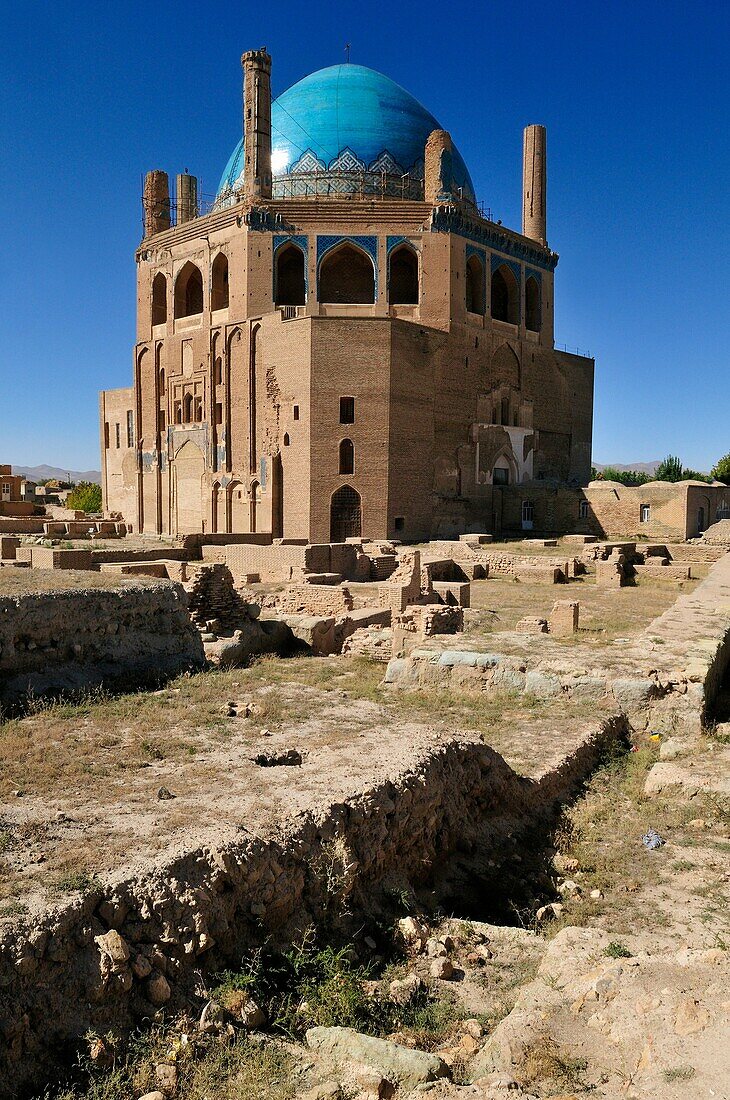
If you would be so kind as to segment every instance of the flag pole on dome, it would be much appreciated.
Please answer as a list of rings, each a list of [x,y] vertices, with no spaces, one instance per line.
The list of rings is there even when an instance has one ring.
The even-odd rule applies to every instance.
[[[350,53],[351,45],[350,43],[346,43],[344,48],[346,55],[346,63],[350,63]]]

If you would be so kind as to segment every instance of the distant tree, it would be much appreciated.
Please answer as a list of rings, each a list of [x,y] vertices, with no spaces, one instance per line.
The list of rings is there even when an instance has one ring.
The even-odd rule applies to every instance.
[[[715,479],[720,481],[727,485],[730,485],[730,452],[719,459],[713,467],[711,471],[711,476]]]
[[[601,476],[594,465],[593,467],[592,465],[591,470],[590,481],[594,481],[600,478]]]
[[[709,484],[713,479],[712,476],[704,473],[687,468],[685,468],[682,473],[682,480],[690,480],[701,481]]]
[[[604,468],[600,477],[605,480],[616,482],[628,487],[641,486],[652,479],[645,472],[629,470],[630,471],[621,471],[609,466]]]
[[[684,475],[683,466],[679,458],[670,454],[659,464],[655,473],[655,480],[669,482],[678,482],[682,480]]]
[[[66,504],[69,509],[81,511],[88,513],[95,513],[102,510],[102,494],[100,485],[88,482],[80,482],[73,489],[67,499]]]

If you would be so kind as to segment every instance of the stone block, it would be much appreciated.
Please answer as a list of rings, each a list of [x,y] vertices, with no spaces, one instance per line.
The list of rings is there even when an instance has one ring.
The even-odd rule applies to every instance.
[[[16,557],[16,552],[20,544],[19,538],[12,536],[0,536],[0,559],[9,560],[14,560]]]
[[[470,607],[470,582],[448,581],[434,581],[432,585],[433,591],[442,603],[465,608]]]
[[[492,542],[494,537],[492,534],[484,533],[468,533],[459,535],[459,540],[469,545],[484,545]]]
[[[596,584],[601,587],[614,588],[618,589],[624,586],[626,582],[624,570],[620,562],[616,560],[609,560],[603,561],[599,559],[596,562]]]
[[[60,549],[52,547],[33,546],[31,559],[33,568],[42,569],[65,569],[90,570],[94,569],[92,551],[84,549]]]
[[[569,636],[577,632],[579,628],[579,602],[575,601],[561,600],[554,603],[549,619],[549,625],[550,633],[558,637]]]
[[[544,634],[548,632],[548,624],[546,620],[538,617],[524,617],[516,623],[515,632],[522,634]]]

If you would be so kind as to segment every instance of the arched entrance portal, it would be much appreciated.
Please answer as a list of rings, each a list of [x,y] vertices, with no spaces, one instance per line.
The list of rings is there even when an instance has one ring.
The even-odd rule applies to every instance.
[[[203,453],[195,443],[188,440],[177,453],[174,460],[174,506],[175,532],[179,535],[197,533],[203,531],[203,512],[202,481],[205,465]]]
[[[344,485],[332,495],[331,506],[330,542],[343,542],[348,538],[357,538],[362,536],[362,512],[360,495],[352,486]]]

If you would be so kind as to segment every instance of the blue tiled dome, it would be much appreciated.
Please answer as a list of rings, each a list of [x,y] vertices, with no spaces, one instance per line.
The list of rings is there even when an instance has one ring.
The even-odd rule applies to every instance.
[[[425,143],[431,131],[440,127],[436,119],[411,95],[388,77],[360,65],[344,64],[323,69],[304,78],[279,96],[272,104],[272,171],[275,195],[295,194],[298,180],[331,176],[330,186],[339,191],[342,179],[361,177],[378,179],[384,171],[393,185],[405,173],[420,184],[423,179],[423,160]],[[241,140],[227,163],[219,188],[219,197],[237,190],[243,169],[243,144]],[[469,172],[455,147],[452,162],[454,183],[463,189],[463,196],[474,201],[474,192]]]

